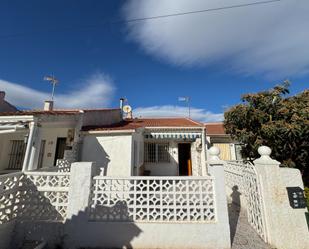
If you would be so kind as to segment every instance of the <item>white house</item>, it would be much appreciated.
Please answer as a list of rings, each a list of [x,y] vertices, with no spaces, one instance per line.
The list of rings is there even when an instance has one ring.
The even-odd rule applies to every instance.
[[[5,173],[23,170],[24,171],[51,168],[55,166],[58,159],[62,159],[69,156],[71,161],[78,160],[79,153],[78,153],[80,141],[80,130],[83,125],[106,125],[122,121],[121,113],[119,109],[104,109],[82,110],[53,110],[48,107],[44,110],[19,111],[14,113],[8,112],[0,113],[0,173]]]
[[[202,165],[205,164],[208,148],[215,146],[221,148],[221,159],[226,160],[240,160],[240,146],[231,139],[225,132],[222,123],[209,123],[203,124],[187,118],[143,118],[123,119],[120,109],[65,110],[53,110],[51,103],[47,101],[44,110],[38,110],[11,112],[4,112],[0,114],[0,172],[4,173],[22,170],[50,170],[56,165],[58,160],[65,159],[69,162],[80,161],[92,161],[102,170],[102,174],[108,176],[135,176],[141,175],[164,176],[199,176],[204,174]]]
[[[123,119],[121,109],[65,110],[52,110],[52,103],[47,101],[44,110],[20,111],[15,113],[5,112],[0,114],[0,179],[0,248],[24,248],[26,241],[37,241],[55,246],[60,241],[67,248],[95,247],[116,248],[193,248],[226,249],[230,248],[232,235],[228,214],[227,197],[234,203],[241,204],[248,214],[248,222],[252,228],[264,241],[277,248],[284,249],[307,249],[309,244],[307,225],[304,216],[306,212],[302,195],[303,184],[299,170],[278,168],[280,163],[270,158],[271,149],[262,145],[259,150],[260,158],[249,164],[238,161],[225,161],[219,159],[220,147],[226,160],[238,159],[233,141],[224,132],[222,124],[203,124],[187,118],[137,118]],[[295,233],[282,233],[287,231],[286,226]]]
[[[76,161],[90,161],[95,162],[98,168],[102,168],[103,175],[113,176],[153,175],[158,176],[179,176],[202,175],[202,165],[205,161],[205,128],[202,124],[186,118],[131,119],[122,120],[120,109],[103,109],[101,110],[72,110],[22,111],[15,113],[1,113],[0,118],[0,172],[4,173],[22,170],[26,171],[33,170],[49,170],[54,167],[59,159],[66,159],[71,162]]]
[[[141,175],[164,176],[198,176],[202,175],[202,165],[205,164],[205,129],[204,125],[190,119],[184,118],[159,118],[137,119],[127,119],[111,125],[91,126],[86,126],[82,127],[82,133],[83,141],[81,157],[81,161],[95,161],[99,167],[103,169],[103,174],[107,176],[136,176]]]

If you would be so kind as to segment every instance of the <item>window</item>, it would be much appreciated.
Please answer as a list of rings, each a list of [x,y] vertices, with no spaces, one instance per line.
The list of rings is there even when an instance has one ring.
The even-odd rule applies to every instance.
[[[45,148],[46,140],[41,140],[40,150],[39,154],[38,163],[38,168],[42,168],[43,166],[43,161]]]
[[[145,162],[155,163],[159,163],[170,162],[169,145],[168,143],[145,143]]]
[[[16,170],[18,169],[22,169],[22,166],[24,158],[26,147],[26,143],[25,145],[24,140],[11,140],[11,150],[9,154],[9,158],[8,169]]]

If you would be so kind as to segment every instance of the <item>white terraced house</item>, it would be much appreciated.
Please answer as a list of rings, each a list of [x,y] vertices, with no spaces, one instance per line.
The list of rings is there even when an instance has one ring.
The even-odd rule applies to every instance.
[[[222,124],[203,124],[187,118],[137,118],[123,119],[122,108],[85,110],[52,110],[52,102],[47,101],[43,110],[0,113],[0,248],[26,248],[36,243],[42,248],[51,248],[57,246],[65,248],[192,248],[224,249],[231,248],[235,228],[229,220],[228,202],[233,203],[245,210],[252,230],[260,241],[282,249],[309,248],[308,233],[302,196],[303,184],[298,170],[278,168],[280,163],[270,158],[271,150],[264,146],[259,149],[261,157],[251,164],[239,161],[237,145],[225,134]],[[285,234],[282,229],[286,231],[297,230],[297,234]],[[221,148],[225,160],[220,159]]]

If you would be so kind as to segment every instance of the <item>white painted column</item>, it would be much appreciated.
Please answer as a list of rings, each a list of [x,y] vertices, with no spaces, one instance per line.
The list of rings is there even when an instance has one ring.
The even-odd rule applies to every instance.
[[[91,189],[92,179],[96,171],[95,167],[93,162],[76,162],[71,164],[70,184],[68,196],[68,200],[67,219],[71,219],[75,216],[79,215],[80,212],[85,212],[89,204]]]
[[[258,151],[261,156],[260,158],[255,160],[254,163],[260,183],[262,197],[264,204],[267,235],[268,242],[274,247],[282,249],[305,249],[309,248],[309,233],[305,215],[306,211],[306,208],[298,209],[293,209],[290,205],[286,187],[289,186],[283,178],[283,172],[287,170],[286,168],[279,168],[280,162],[274,160],[270,157],[271,149],[265,146],[261,146]],[[294,187],[303,186],[299,171],[298,178],[292,183],[297,185]],[[294,169],[292,169],[288,178],[293,176]]]
[[[37,127],[36,126],[33,135],[33,141],[32,143],[30,157],[28,165],[28,170],[35,170],[37,169],[39,153],[40,152],[41,138],[41,128]]]
[[[35,122],[30,122],[29,125],[29,134],[26,149],[23,164],[22,171],[27,171],[28,169],[28,165],[30,157],[32,146],[33,141],[33,137],[35,130]]]
[[[208,172],[206,161],[206,135],[205,130],[207,129],[203,128],[202,133],[202,146],[201,157],[202,173],[203,176],[206,176]]]
[[[225,244],[226,248],[230,248],[231,243],[230,238],[230,227],[229,223],[228,210],[225,186],[224,162],[219,157],[220,149],[216,147],[211,147],[208,152],[209,156],[207,161],[208,167],[208,171],[211,176],[215,177],[215,197],[216,209],[217,221],[220,227],[219,231],[221,236],[220,240],[225,241],[226,245]]]

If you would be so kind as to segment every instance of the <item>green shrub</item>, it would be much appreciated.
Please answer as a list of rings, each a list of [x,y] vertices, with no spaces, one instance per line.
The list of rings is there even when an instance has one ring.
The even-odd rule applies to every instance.
[[[305,194],[307,206],[308,212],[309,210],[309,187],[305,187]]]

